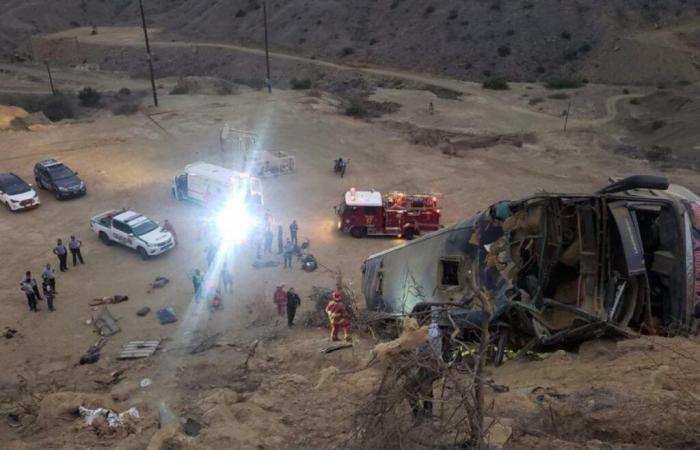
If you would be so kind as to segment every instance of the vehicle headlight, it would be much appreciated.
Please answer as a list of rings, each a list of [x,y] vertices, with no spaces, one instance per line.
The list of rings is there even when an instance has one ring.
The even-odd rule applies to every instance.
[[[8,200],[12,203],[19,203],[19,200],[10,199]]]

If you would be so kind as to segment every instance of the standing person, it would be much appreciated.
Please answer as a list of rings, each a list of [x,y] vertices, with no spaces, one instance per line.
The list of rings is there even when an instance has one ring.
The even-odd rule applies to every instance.
[[[204,280],[204,278],[200,270],[201,269],[195,269],[193,276],[192,274],[192,279],[194,294],[195,303],[199,303],[202,297],[202,287]]]
[[[30,310],[34,312],[38,311],[37,304],[37,300],[31,283],[26,279],[31,277],[30,272],[26,272],[27,278],[23,279],[20,284],[20,289],[25,293],[28,303]]]
[[[328,316],[331,330],[331,341],[339,341],[338,332],[342,329],[344,333],[344,338],[347,342],[351,340],[351,325],[349,313],[342,301],[342,295],[339,290],[333,291],[333,293],[330,301],[325,310]]]
[[[163,227],[162,225],[163,230],[170,232],[172,234],[174,242],[177,246],[178,241],[177,236],[177,234],[174,228],[167,218],[164,221]]]
[[[287,241],[285,245],[283,257],[284,259],[284,268],[292,268],[292,257],[294,253],[295,249],[295,247],[293,243],[292,243],[290,239],[287,239]]]
[[[36,299],[39,300],[43,300],[43,299],[39,291],[38,286],[36,279],[32,276],[30,271],[25,272],[25,277],[23,281],[24,282],[26,283],[31,287]]]
[[[71,235],[69,243],[69,247],[72,257],[74,268],[77,264],[77,260],[79,260],[81,264],[85,264],[81,253],[82,241],[76,240],[75,236]]]
[[[287,302],[287,294],[284,290],[285,285],[280,285],[282,286],[277,286],[273,296],[273,300],[277,307],[277,311],[279,316],[285,316],[285,306]]]
[[[43,284],[45,285],[49,285],[54,293],[57,293],[56,288],[55,271],[48,262],[42,274]]]
[[[278,254],[282,254],[284,250],[283,231],[283,227],[280,225],[278,225],[277,235],[278,253]]]
[[[67,263],[67,250],[61,239],[57,239],[57,244],[55,248],[54,246],[53,253],[58,257],[59,261],[60,271],[64,272],[68,270]]]
[[[273,233],[271,227],[268,227],[265,232],[264,237],[265,252],[268,253],[272,253],[272,249]]]
[[[47,302],[47,306],[50,312],[56,311],[55,310],[54,305],[53,301],[54,301],[55,292],[49,284],[44,284],[43,289],[44,287],[44,294],[46,298]]]
[[[286,305],[288,325],[290,327],[294,326],[294,320],[298,306],[300,306],[300,298],[293,288],[290,288],[287,293],[287,301]]]
[[[298,240],[297,236],[298,230],[298,225],[295,219],[289,226],[290,232],[290,238],[292,242],[294,245],[298,245]]]
[[[268,228],[272,226],[273,219],[273,216],[270,209],[267,209],[264,215],[264,225],[267,229]]]

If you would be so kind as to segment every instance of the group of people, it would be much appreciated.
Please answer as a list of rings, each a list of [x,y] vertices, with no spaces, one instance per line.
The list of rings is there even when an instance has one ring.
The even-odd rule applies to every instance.
[[[57,294],[56,285],[56,275],[55,270],[50,263],[47,263],[41,275],[42,281],[42,288],[40,292],[38,283],[31,271],[26,271],[25,276],[20,283],[20,289],[26,296],[30,311],[35,312],[39,311],[38,302],[46,299],[48,311],[55,311],[54,299]],[[64,272],[68,270],[67,260],[69,251],[72,257],[74,267],[79,263],[84,264],[84,260],[81,252],[82,242],[71,235],[67,246],[63,243],[62,239],[57,239],[56,245],[52,251],[58,258],[60,271]]]
[[[294,320],[297,308],[300,306],[301,300],[299,296],[295,291],[294,288],[289,288],[289,290],[285,291],[285,285],[277,286],[277,287],[273,295],[273,300],[277,308],[278,315],[283,317],[286,314],[288,325],[290,327],[294,326]]]
[[[297,250],[298,242],[298,233],[299,227],[295,219],[289,226],[289,236],[285,241],[283,226],[278,224],[277,229],[277,254],[283,256],[284,268],[292,268],[292,259]],[[264,253],[269,254],[273,254],[273,242],[274,238],[273,225],[273,217],[269,209],[267,210],[264,217],[262,235],[257,238],[257,250],[256,255],[257,259],[261,259]]]

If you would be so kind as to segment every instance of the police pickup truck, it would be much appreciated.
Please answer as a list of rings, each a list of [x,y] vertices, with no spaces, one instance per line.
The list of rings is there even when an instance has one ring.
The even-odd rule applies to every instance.
[[[92,218],[90,222],[91,227],[105,245],[111,245],[115,242],[136,250],[144,260],[152,256],[161,254],[175,247],[175,241],[171,233],[165,230],[156,222],[136,212],[124,209],[107,211]]]

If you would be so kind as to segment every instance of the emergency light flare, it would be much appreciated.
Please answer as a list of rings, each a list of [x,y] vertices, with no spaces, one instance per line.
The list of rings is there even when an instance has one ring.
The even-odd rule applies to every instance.
[[[228,200],[221,210],[217,213],[215,221],[218,233],[221,238],[221,250],[225,251],[233,245],[244,241],[255,226],[256,222],[255,218],[247,209],[242,195],[237,193],[234,197]]]

